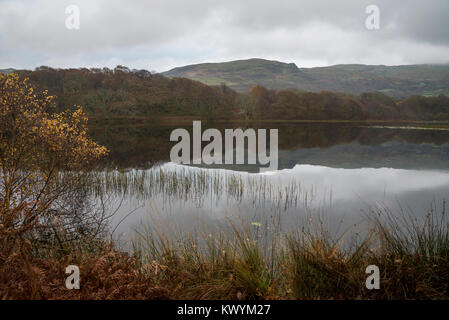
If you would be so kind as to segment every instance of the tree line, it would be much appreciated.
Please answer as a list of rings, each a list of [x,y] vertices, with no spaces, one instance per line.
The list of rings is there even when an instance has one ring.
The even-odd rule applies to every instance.
[[[61,111],[71,106],[83,105],[90,117],[103,119],[116,118],[146,118],[157,119],[161,117],[173,116],[177,117],[188,116],[211,120],[215,119],[226,120],[236,119],[255,120],[449,120],[449,97],[444,95],[426,97],[422,96],[413,96],[403,99],[394,98],[379,92],[365,93],[358,95],[336,92],[323,91],[318,93],[303,91],[297,89],[271,90],[257,85],[246,93],[238,93],[223,84],[219,86],[208,86],[199,82],[185,78],[171,78],[144,70],[131,70],[121,65],[113,69],[104,68],[56,69],[43,66],[31,71],[26,70],[16,71],[21,77],[28,77],[33,85],[42,90],[47,90],[57,97],[57,110]]]
[[[323,91],[318,93],[301,91],[296,89],[275,91],[259,86],[254,86],[248,95],[252,103],[249,112],[254,119],[266,119],[325,120],[449,120],[449,97],[444,95],[428,97],[420,96],[413,96],[403,99],[396,99],[380,92],[364,93],[360,95]]]

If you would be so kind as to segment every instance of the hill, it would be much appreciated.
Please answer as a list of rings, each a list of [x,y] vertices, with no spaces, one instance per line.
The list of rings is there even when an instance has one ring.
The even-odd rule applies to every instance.
[[[395,97],[405,97],[415,95],[437,95],[442,94],[449,95],[449,65],[409,65],[399,66],[365,65],[352,64],[310,68],[299,68],[293,63],[285,63],[260,59],[251,59],[220,63],[205,63],[175,68],[163,73],[167,77],[183,77],[199,81],[209,85],[219,85],[223,83],[236,90],[241,92],[250,90],[253,86],[258,85],[277,90],[293,88],[301,90],[314,92],[325,91],[334,91],[355,94],[366,92],[380,92]]]
[[[16,70],[12,68],[8,68],[6,69],[0,69],[0,73],[8,74]]]

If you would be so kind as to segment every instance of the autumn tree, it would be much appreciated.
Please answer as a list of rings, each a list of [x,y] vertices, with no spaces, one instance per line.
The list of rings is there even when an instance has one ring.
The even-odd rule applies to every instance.
[[[274,101],[275,93],[274,91],[270,90],[256,84],[251,90],[251,96],[255,102],[255,116],[259,119],[270,119],[272,116],[272,105]]]
[[[277,93],[275,103],[273,108],[276,116],[282,119],[306,119],[307,115],[306,107],[302,104],[302,100],[300,96],[293,91],[289,90],[282,90]]]
[[[45,91],[38,92],[29,84],[27,79],[20,79],[17,74],[0,75],[0,238],[34,236],[38,231],[49,227],[44,222],[57,221],[60,213],[67,208],[63,208],[64,199],[71,198],[76,187],[85,181],[88,170],[95,162],[107,153],[107,149],[91,140],[87,132],[87,119],[81,107],[76,107],[74,111],[58,113],[54,112],[54,98]]]
[[[249,95],[245,94],[241,94],[236,98],[236,102],[243,117],[244,121],[249,121],[254,119],[255,107],[255,103],[253,98]]]

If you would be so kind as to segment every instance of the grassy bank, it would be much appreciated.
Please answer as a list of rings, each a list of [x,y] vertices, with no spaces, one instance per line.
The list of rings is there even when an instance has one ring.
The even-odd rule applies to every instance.
[[[449,295],[449,245],[448,220],[445,213],[430,212],[421,220],[406,214],[397,216],[387,211],[370,213],[367,218],[370,229],[362,238],[349,230],[339,235],[334,235],[325,227],[325,223],[312,221],[295,232],[287,234],[281,234],[267,242],[265,233],[274,234],[276,230],[256,223],[250,224],[230,222],[213,230],[173,238],[160,231],[143,230],[135,248],[142,266],[151,262],[158,271],[153,274],[157,284],[168,289],[174,298],[189,299],[417,299],[447,299]],[[377,265],[380,270],[380,290],[368,290],[364,284],[368,276],[365,272],[368,265]]]
[[[179,233],[175,238],[168,228],[152,225],[138,230],[138,235],[129,254],[105,242],[68,244],[64,251],[57,247],[40,247],[38,243],[3,238],[0,260],[0,287],[1,297],[7,299],[287,299],[449,299],[449,238],[447,213],[431,211],[422,220],[406,214],[398,216],[386,211],[369,213],[366,218],[369,231],[363,236],[358,236],[349,230],[339,235],[332,235],[321,221],[297,227],[299,231],[287,234],[279,234],[268,241],[266,235],[276,234],[277,230],[261,224],[230,221],[222,225],[189,234]],[[65,278],[64,269],[71,263],[81,267],[81,290],[67,290],[64,285]],[[380,271],[380,289],[368,290],[364,284],[368,276],[365,272],[367,265],[377,265]]]

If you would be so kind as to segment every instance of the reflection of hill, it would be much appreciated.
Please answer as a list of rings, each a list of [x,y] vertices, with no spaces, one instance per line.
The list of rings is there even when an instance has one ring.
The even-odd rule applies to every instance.
[[[375,168],[386,167],[406,169],[449,169],[449,144],[437,146],[432,144],[414,144],[405,142],[392,141],[377,145],[362,145],[358,143],[353,143],[333,146],[328,148],[318,148],[287,150],[281,150],[279,153],[279,169],[292,168],[297,164],[310,164],[341,168],[355,168],[370,167]]]
[[[414,130],[376,128],[350,124],[264,124],[259,128],[278,128],[279,136],[279,168],[290,168],[297,164],[319,164],[328,166],[353,168],[360,167],[429,168],[449,168],[449,131]],[[92,127],[90,131],[95,140],[107,146],[111,151],[107,164],[123,168],[137,167],[142,168],[151,166],[153,163],[169,161],[170,148],[175,144],[169,141],[170,132],[176,127],[160,126],[156,124],[146,125],[125,125],[116,126],[103,125]],[[237,166],[229,169],[257,172],[259,167],[253,166]],[[224,132],[224,128],[237,128],[237,124],[220,124],[213,126]],[[187,130],[191,131],[191,126],[184,126]],[[204,125],[203,130],[208,127]]]
[[[302,127],[296,125],[283,133],[280,127],[280,141],[279,164],[279,168],[291,168],[298,164],[313,164],[345,168],[375,167],[412,168],[449,168],[449,131],[389,129],[346,125],[307,125]]]

